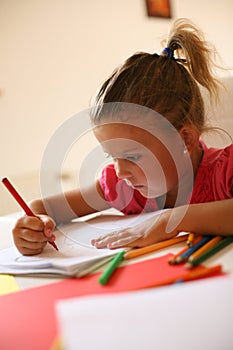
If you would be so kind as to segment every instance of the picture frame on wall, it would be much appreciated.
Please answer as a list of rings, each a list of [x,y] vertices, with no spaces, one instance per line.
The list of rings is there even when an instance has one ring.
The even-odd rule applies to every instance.
[[[147,15],[150,17],[171,18],[172,18],[170,0],[145,0],[146,2],[147,11]]]

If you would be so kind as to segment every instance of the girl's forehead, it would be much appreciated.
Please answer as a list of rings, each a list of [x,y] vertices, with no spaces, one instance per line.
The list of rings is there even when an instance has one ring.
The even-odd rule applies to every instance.
[[[102,145],[106,150],[116,150],[116,149],[124,151],[136,151],[140,149],[150,149],[161,145],[160,141],[153,135],[148,132],[148,131],[138,127],[132,125],[116,123],[111,123],[109,124],[100,125],[94,128],[94,133],[97,139]]]
[[[97,138],[104,139],[112,139],[125,137],[134,140],[139,139],[146,136],[144,135],[150,133],[146,130],[140,127],[135,126],[130,124],[118,123],[107,123],[105,124],[99,125],[94,128],[94,134],[95,134]]]

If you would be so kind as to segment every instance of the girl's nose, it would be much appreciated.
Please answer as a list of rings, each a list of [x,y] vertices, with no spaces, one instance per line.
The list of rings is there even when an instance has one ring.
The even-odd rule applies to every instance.
[[[126,178],[130,178],[132,175],[132,173],[130,169],[130,162],[126,160],[121,158],[116,158],[114,164],[115,170],[118,177],[123,179]]]

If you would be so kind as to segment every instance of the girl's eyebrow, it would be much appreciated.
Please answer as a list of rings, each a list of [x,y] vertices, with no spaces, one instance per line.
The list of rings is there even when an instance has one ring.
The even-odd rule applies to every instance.
[[[127,154],[130,153],[139,152],[140,151],[141,153],[142,149],[139,147],[135,147],[137,148],[128,149],[122,152],[119,153],[123,154]]]
[[[116,152],[118,156],[123,156],[128,154],[132,154],[133,153],[138,152],[142,153],[142,149],[138,147],[136,148],[128,149],[124,151],[118,152]],[[104,150],[105,153],[109,155],[112,155],[106,150]]]

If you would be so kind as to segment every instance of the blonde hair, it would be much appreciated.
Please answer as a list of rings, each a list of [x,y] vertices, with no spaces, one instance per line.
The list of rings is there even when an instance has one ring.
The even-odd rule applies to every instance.
[[[202,31],[188,19],[178,19],[174,21],[167,38],[166,48],[160,55],[141,52],[136,53],[127,59],[121,66],[114,70],[112,74],[102,85],[97,95],[94,100],[91,116],[93,124],[100,124],[102,115],[101,110],[103,105],[109,102],[126,102],[141,105],[149,108],[161,114],[170,121],[177,130],[188,124],[194,125],[202,133],[205,128],[204,105],[200,90],[199,85],[207,89],[211,98],[216,98],[218,95],[218,88],[220,84],[215,75],[215,70],[218,66],[215,63],[215,56],[216,52],[210,44],[206,42]]]

